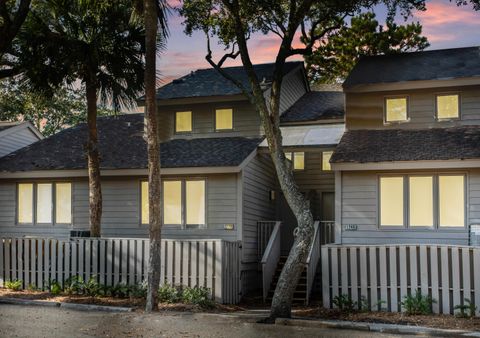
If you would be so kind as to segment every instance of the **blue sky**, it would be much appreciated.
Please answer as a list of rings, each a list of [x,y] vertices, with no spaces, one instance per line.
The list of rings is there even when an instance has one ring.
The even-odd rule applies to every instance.
[[[427,10],[423,12],[415,12],[413,17],[408,21],[419,21],[423,27],[423,33],[428,39],[431,45],[428,49],[438,49],[480,45],[480,12],[476,12],[469,6],[459,7],[447,0],[427,1]],[[160,57],[158,66],[161,77],[163,83],[167,83],[173,78],[184,75],[195,69],[210,67],[205,60],[206,40],[203,34],[195,33],[191,38],[183,33],[182,19],[175,14],[170,17],[169,23],[170,29],[170,37],[167,44],[167,49]],[[254,63],[272,62],[278,46],[278,40],[275,36],[258,34],[249,41],[250,52]],[[385,19],[385,8],[378,6],[375,11],[380,22]],[[220,57],[222,53],[222,46],[216,46],[214,56]],[[168,1],[174,6],[179,6],[179,0]],[[239,63],[231,61],[230,65]],[[399,18],[399,22],[404,20]]]

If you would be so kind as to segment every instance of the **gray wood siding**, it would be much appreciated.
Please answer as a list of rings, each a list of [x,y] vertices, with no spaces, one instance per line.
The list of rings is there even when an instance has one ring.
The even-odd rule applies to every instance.
[[[257,221],[266,220],[275,220],[275,201],[270,201],[270,190],[277,190],[278,184],[274,167],[269,154],[259,154],[243,169],[243,218],[242,227],[243,249],[243,263],[257,262]]]
[[[468,228],[454,229],[380,229],[378,225],[378,172],[342,172],[342,217],[341,221],[342,227],[342,244],[420,244],[437,244],[468,245]],[[466,225],[480,222],[480,170],[460,171],[467,173],[467,218]],[[357,231],[344,231],[345,224],[357,224]],[[434,174],[439,172],[425,171],[424,173]],[[407,172],[397,172],[403,175]],[[442,170],[441,173],[447,172]]]
[[[255,109],[247,100],[243,101],[227,102],[202,104],[163,106],[158,106],[159,126],[159,135],[162,142],[172,139],[179,138],[222,137],[234,136],[257,137],[261,134],[260,119]],[[233,131],[215,131],[215,110],[223,108],[233,108]],[[175,134],[175,111],[192,111],[192,133]]]
[[[0,136],[0,157],[4,156],[16,150],[20,149],[29,145],[37,141],[38,141],[38,137],[28,128],[23,128],[9,133],[4,136]]]
[[[164,228],[163,235],[168,238],[190,239],[201,238],[210,238],[232,240],[239,240],[240,236],[237,232],[237,227],[240,222],[237,211],[237,174],[218,174],[205,176],[207,193],[206,204],[207,209],[206,214],[207,221],[206,228],[194,229]],[[148,237],[148,225],[140,225],[140,178],[129,177],[122,179],[104,178],[102,182],[103,203],[102,226],[102,232],[103,236],[124,237]],[[16,183],[10,182],[0,182],[0,233],[7,235],[49,235],[59,237],[67,237],[71,229],[88,229],[89,216],[88,205],[88,185],[86,180],[74,180],[72,184],[72,225],[56,225],[40,226],[16,225],[15,213],[16,197]],[[231,223],[235,224],[235,230],[224,230],[224,224]]]
[[[468,87],[457,87],[388,92],[360,93],[346,93],[346,125],[347,129],[371,129],[394,128],[416,128],[449,127],[463,125],[475,125],[480,124],[480,86],[470,86]],[[406,95],[409,99],[409,122],[384,125],[383,121],[384,111],[384,100],[386,96]],[[460,96],[460,111],[461,119],[452,121],[437,121],[435,117],[436,111],[436,94],[442,94],[445,93],[458,93]]]
[[[280,113],[283,113],[308,91],[303,69],[300,67],[286,75],[283,80],[282,85],[280,100]],[[265,94],[268,103],[270,95],[270,89]]]

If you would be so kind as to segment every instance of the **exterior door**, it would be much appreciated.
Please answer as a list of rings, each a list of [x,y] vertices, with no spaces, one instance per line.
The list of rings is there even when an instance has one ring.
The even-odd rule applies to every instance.
[[[335,219],[335,196],[334,192],[322,192],[322,209],[321,220],[324,221],[334,221]]]

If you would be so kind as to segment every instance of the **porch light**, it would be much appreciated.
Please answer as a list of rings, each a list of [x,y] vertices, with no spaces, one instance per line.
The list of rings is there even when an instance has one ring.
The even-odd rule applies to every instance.
[[[225,224],[224,227],[225,230],[234,230],[234,224],[232,223],[228,223],[230,224]]]
[[[271,190],[269,196],[271,201],[274,201],[275,199],[275,190]]]

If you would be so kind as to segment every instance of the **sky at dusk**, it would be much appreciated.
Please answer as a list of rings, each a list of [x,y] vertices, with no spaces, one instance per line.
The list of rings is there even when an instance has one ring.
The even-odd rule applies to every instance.
[[[419,21],[423,27],[423,33],[428,39],[431,45],[428,49],[438,49],[471,46],[480,46],[480,12],[474,12],[471,6],[459,7],[447,0],[427,1],[427,10],[423,12],[415,12],[413,17],[408,21]],[[202,33],[195,33],[192,37],[186,36],[183,32],[182,18],[173,12],[169,20],[170,34],[167,44],[167,50],[160,56],[158,65],[162,84],[168,83],[174,78],[185,75],[196,69],[210,67],[205,60],[206,48],[206,39]],[[278,37],[271,35],[256,34],[249,42],[249,49],[254,63],[264,63],[272,61],[279,44]],[[375,12],[379,21],[383,22],[386,14],[385,7],[376,7]],[[224,51],[221,46],[215,46],[214,53],[219,59]],[[171,6],[179,6],[179,0],[170,0]],[[240,64],[237,60],[226,65]],[[403,22],[403,19],[398,18],[397,23]]]

